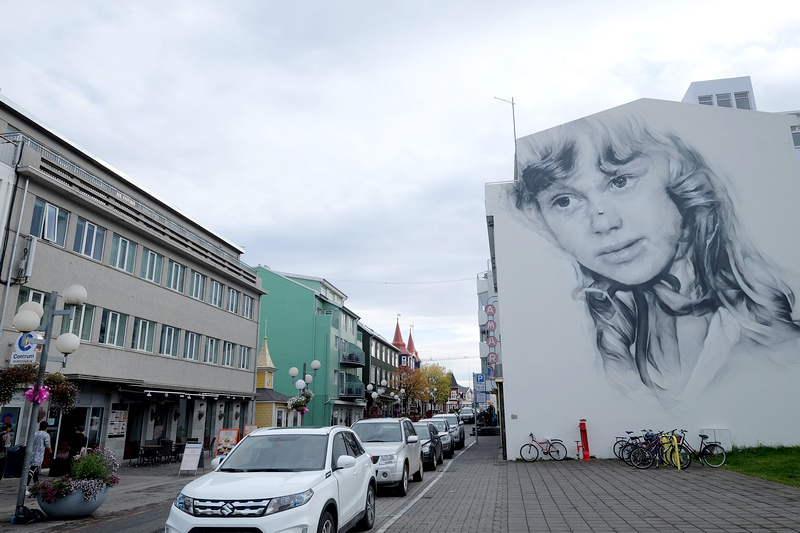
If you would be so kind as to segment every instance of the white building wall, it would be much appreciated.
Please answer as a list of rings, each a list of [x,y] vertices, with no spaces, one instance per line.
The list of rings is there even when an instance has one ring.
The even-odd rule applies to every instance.
[[[563,439],[571,454],[576,452],[579,420],[587,419],[590,453],[598,457],[610,457],[615,436],[645,428],[657,430],[687,429],[690,440],[696,446],[700,430],[728,430],[733,445],[800,444],[800,426],[792,422],[800,408],[800,365],[772,362],[770,350],[740,344],[735,356],[730,356],[708,385],[674,405],[663,405],[645,386],[628,393],[617,392],[600,364],[595,328],[580,297],[574,260],[544,232],[537,231],[517,210],[510,195],[511,183],[493,183],[486,185],[486,211],[494,220],[494,252],[498,275],[498,297],[503,309],[502,337],[508,459],[514,459],[529,433]],[[731,192],[739,221],[759,250],[776,264],[797,295],[800,278],[800,247],[797,236],[800,218],[796,200],[800,197],[800,175],[789,133],[791,116],[646,100],[641,100],[598,114],[618,117],[623,115],[637,117],[650,124],[667,125],[706,158],[708,164],[732,184]],[[788,344],[796,362],[800,349],[796,338]],[[526,137],[518,141],[523,151]]]

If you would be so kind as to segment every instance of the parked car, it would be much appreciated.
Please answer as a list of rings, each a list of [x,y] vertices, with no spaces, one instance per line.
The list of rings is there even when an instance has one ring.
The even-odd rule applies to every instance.
[[[475,410],[471,407],[463,407],[459,412],[459,416],[460,420],[466,423],[474,423],[476,419]]]
[[[371,456],[376,469],[376,477],[378,486],[395,487],[395,493],[401,496],[407,495],[410,472],[414,472],[413,477],[414,481],[423,481],[423,464],[421,444],[410,419],[406,418],[382,418],[380,419],[362,419],[353,424],[352,429],[358,435],[366,450]]]
[[[453,457],[454,453],[454,450],[451,432],[449,423],[444,418],[429,418],[427,419],[422,419],[418,422],[425,422],[433,424],[437,430],[442,444],[443,456],[448,459]]]
[[[423,465],[427,465],[430,470],[436,470],[436,464],[443,464],[443,453],[441,440],[437,428],[429,422],[417,422],[412,424],[420,439],[423,455]]]
[[[346,531],[357,525],[360,529],[371,529],[375,522],[377,483],[372,460],[351,428],[335,426],[320,428],[261,428],[244,437],[227,456],[212,460],[214,471],[195,480],[184,487],[171,508],[165,527],[165,533],[188,533],[192,531],[333,531]]]
[[[460,449],[464,447],[466,438],[465,435],[464,424],[456,414],[436,414],[433,418],[443,418],[447,420],[451,427],[450,429],[453,441],[454,449]]]

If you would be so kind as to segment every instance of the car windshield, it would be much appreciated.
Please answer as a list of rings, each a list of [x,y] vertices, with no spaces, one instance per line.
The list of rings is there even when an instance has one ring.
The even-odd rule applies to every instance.
[[[457,426],[458,424],[458,419],[456,415],[446,415],[441,418],[445,418],[449,422],[451,426]]]
[[[284,434],[274,435],[266,434],[264,435],[252,435],[243,440],[229,455],[219,470],[223,472],[292,472],[324,469],[328,439],[326,435],[292,434]]]
[[[413,424],[417,434],[421,440],[427,440],[431,438],[430,432],[427,424]]]
[[[362,442],[366,443],[371,442],[402,442],[403,438],[399,423],[395,422],[389,422],[385,423],[357,423],[352,426],[353,431],[358,435]]]
[[[473,413],[473,410],[470,408],[463,408],[461,412],[462,414],[466,414],[468,415]]]
[[[444,419],[440,419],[438,420],[431,420],[430,423],[434,425],[438,431],[443,432],[448,431],[447,423]]]

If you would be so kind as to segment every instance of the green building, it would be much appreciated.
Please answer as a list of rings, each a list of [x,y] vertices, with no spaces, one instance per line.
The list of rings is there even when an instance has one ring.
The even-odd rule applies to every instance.
[[[314,379],[306,386],[315,394],[305,414],[295,410],[287,415],[286,425],[350,425],[363,417],[365,409],[365,378],[366,358],[357,324],[359,317],[344,306],[346,295],[324,279],[277,272],[259,265],[256,270],[266,295],[261,298],[261,312],[260,339],[268,337],[270,354],[275,366],[281,370],[274,375],[273,390],[292,396],[298,396],[296,382],[303,379],[303,370]],[[293,378],[288,371],[293,367],[299,370],[299,374]],[[316,371],[312,369],[312,361],[319,361],[320,367]]]

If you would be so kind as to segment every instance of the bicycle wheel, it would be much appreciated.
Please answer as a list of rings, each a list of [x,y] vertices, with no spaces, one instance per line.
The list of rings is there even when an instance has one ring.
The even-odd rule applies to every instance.
[[[691,465],[692,459],[692,454],[685,446],[681,445],[679,446],[680,468],[685,469]]]
[[[618,440],[614,443],[613,447],[613,451],[616,457],[620,459],[622,459],[621,452],[625,445],[626,445],[626,441],[624,440]]]
[[[548,448],[548,452],[551,458],[557,461],[562,461],[567,455],[567,451],[566,447],[563,443],[559,442],[551,442]]]
[[[532,443],[523,445],[520,449],[520,455],[523,460],[527,462],[532,462],[536,460],[539,455],[539,451],[537,446]]]
[[[631,453],[639,447],[637,444],[630,443],[623,447],[621,454],[621,459],[627,464],[631,466],[633,465],[630,459]]]
[[[726,460],[726,454],[722,446],[715,444],[710,444],[703,448],[700,456],[703,463],[712,468],[717,468],[723,465]]]
[[[631,463],[637,468],[642,469],[647,469],[651,467],[654,461],[654,455],[650,451],[645,448],[639,448],[634,449],[631,453],[630,456]]]

